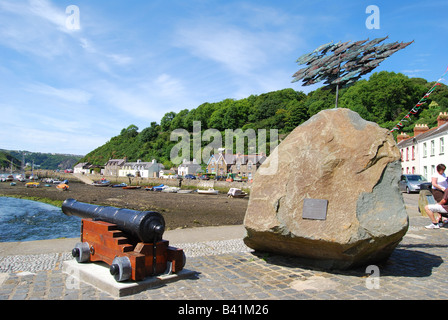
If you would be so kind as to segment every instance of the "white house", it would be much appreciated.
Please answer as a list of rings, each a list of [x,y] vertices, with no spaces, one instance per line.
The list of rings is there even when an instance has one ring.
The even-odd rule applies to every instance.
[[[176,170],[171,170],[173,169],[168,170],[164,169],[166,170],[160,170],[159,173],[159,178],[170,179],[174,178],[176,174]]]
[[[91,165],[87,162],[84,163],[80,163],[76,165],[75,166],[73,172],[73,173],[78,174],[89,174],[90,172]]]
[[[137,160],[137,162],[125,162],[121,169],[118,170],[118,175],[121,177],[125,177],[131,175],[135,177],[150,178],[154,178],[158,177],[159,172],[164,166],[156,161],[157,160],[152,160],[152,162],[142,162],[141,160]]]
[[[448,167],[448,156],[446,143],[448,142],[448,113],[440,113],[438,119],[438,123],[437,127],[429,129],[427,125],[416,125],[414,129],[414,136],[410,137],[405,134],[401,134],[397,137],[398,147],[400,149],[402,161],[402,174],[419,174],[425,177],[426,180],[430,181],[432,175],[436,172],[436,168],[438,164],[444,164]]]
[[[192,174],[195,175],[200,172],[202,171],[202,170],[201,166],[197,163],[196,159],[193,159],[193,161],[189,161],[185,159],[184,159],[182,164],[178,166],[178,175],[184,176],[188,174]]]

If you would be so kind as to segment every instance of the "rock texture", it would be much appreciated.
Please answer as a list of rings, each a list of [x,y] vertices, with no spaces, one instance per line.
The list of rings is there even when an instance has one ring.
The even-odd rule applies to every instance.
[[[365,121],[356,113],[347,109],[332,109],[322,111],[294,130],[275,150],[260,168],[255,177],[244,222],[247,232],[244,240],[246,245],[256,250],[272,252],[302,257],[304,262],[320,267],[344,269],[361,265],[373,264],[388,257],[405,234],[408,228],[408,218],[401,193],[398,188],[398,181],[401,173],[400,154],[392,135],[374,123]],[[302,219],[303,203],[305,198],[328,200],[327,215],[325,220]]]

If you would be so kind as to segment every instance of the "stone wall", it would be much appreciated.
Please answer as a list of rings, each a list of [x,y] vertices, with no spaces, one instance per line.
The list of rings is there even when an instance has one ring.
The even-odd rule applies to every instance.
[[[198,180],[182,179],[182,186],[198,188],[215,188],[222,189],[239,188],[245,190],[250,190],[252,183],[250,182],[232,182],[209,180]],[[140,178],[134,177],[130,179],[132,185],[149,186],[155,186],[161,184],[178,187],[179,185],[179,179],[147,178]],[[66,179],[70,181],[76,179],[72,174],[60,172],[56,172],[49,170],[41,170],[37,173],[40,178],[56,178],[62,180]],[[106,176],[95,174],[85,175],[92,180],[99,180],[104,178],[114,184],[125,183],[129,184],[129,177]]]

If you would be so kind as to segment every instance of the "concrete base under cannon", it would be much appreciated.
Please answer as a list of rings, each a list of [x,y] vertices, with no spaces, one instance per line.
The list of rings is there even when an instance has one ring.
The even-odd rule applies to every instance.
[[[86,283],[106,292],[115,297],[121,297],[134,294],[153,288],[159,287],[168,283],[183,279],[195,277],[196,273],[195,271],[184,269],[175,274],[148,277],[141,281],[136,281],[118,282],[110,275],[109,265],[101,262],[81,264],[75,260],[63,261],[63,272],[69,275],[66,281],[67,288],[77,288],[80,281]]]

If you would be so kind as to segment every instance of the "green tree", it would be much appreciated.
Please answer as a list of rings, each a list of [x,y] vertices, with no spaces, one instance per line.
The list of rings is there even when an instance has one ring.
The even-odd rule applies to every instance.
[[[305,102],[305,106],[308,110],[308,116],[312,116],[318,113],[323,110],[333,108],[335,107],[335,93],[330,90],[323,90],[321,88],[309,93]],[[342,89],[339,94],[342,95]]]
[[[280,133],[287,134],[311,116],[324,109],[335,108],[335,91],[318,89],[308,94],[288,88],[259,95],[252,95],[243,99],[226,99],[220,102],[204,103],[191,110],[184,109],[178,113],[169,112],[164,115],[159,126],[155,121],[139,134],[136,126],[132,125],[124,129],[116,136],[84,157],[80,162],[89,162],[102,165],[110,158],[120,158],[126,156],[131,160],[142,159],[149,161],[155,158],[160,162],[170,166],[170,151],[177,142],[170,141],[171,130],[182,128],[192,132],[194,121],[200,121],[202,130],[213,128],[220,130],[223,137],[225,129],[236,129],[241,128],[244,132],[248,129],[278,129]],[[365,119],[376,122],[384,128],[392,129],[410,110],[434,84],[420,78],[410,78],[402,74],[384,71],[373,75],[367,80],[361,80],[350,87],[340,89],[340,107],[349,108],[357,112]],[[448,112],[448,87],[442,83],[431,95],[419,114],[412,116],[403,128],[405,132],[412,132],[415,123],[425,123],[434,127],[439,112]],[[202,141],[203,148],[210,142]]]
[[[160,131],[160,126],[156,123],[158,122],[152,122],[150,126],[150,127],[145,128],[139,135],[140,140],[145,143],[153,140],[156,139]]]
[[[132,125],[129,126],[121,131],[120,135],[127,138],[133,138],[137,136],[138,134],[138,127],[132,124]]]
[[[177,113],[176,115],[172,120],[170,125],[170,129],[172,130],[179,129],[186,129],[185,127],[184,120],[187,115],[188,115],[189,111],[188,109],[184,109]]]
[[[297,100],[292,100],[286,105],[285,116],[285,132],[291,131],[304,122],[309,118],[306,105],[304,100],[299,101]]]
[[[414,105],[422,97],[426,90],[425,86],[416,82],[411,81],[408,77],[400,73],[381,71],[381,72],[372,74],[368,81],[364,80],[347,89],[347,90],[342,96],[340,100],[341,107],[345,107],[358,112],[361,116],[367,120],[376,122],[380,124],[396,119],[400,114]]]
[[[174,112],[167,112],[162,118],[160,123],[161,129],[161,130],[165,132],[170,130],[171,126],[171,122],[172,122],[176,115],[176,113]]]

